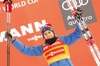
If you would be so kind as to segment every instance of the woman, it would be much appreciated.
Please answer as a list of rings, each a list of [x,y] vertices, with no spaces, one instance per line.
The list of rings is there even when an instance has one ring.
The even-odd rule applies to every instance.
[[[52,28],[51,24],[47,24],[43,26],[41,30],[42,35],[45,40],[45,42],[41,45],[40,46],[28,47],[22,44],[18,39],[14,38],[13,38],[11,34],[6,32],[5,37],[12,42],[13,45],[22,53],[26,55],[33,56],[42,56],[42,54],[47,61],[49,65],[50,66],[73,66],[73,64],[70,58],[70,55],[68,50],[68,46],[72,45],[74,43],[79,40],[82,36],[82,34],[77,24],[76,25],[76,30],[70,34],[66,36],[59,36],[58,38],[57,34],[56,36]],[[79,13],[79,15],[82,15],[82,13]]]

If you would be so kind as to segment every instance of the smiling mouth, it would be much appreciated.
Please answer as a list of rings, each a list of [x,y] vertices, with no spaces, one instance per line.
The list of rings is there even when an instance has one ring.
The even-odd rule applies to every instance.
[[[48,39],[51,39],[53,37],[48,37]]]
[[[50,39],[51,39],[51,37],[47,38]]]

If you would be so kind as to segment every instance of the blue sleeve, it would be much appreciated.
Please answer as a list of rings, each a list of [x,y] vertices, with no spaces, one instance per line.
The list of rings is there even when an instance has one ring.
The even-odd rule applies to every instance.
[[[74,32],[66,36],[59,36],[59,37],[65,44],[69,46],[70,45],[74,43],[79,40],[82,36],[82,33],[77,24],[76,23],[76,28]]]
[[[22,53],[26,55],[33,56],[42,56],[43,54],[42,55],[43,45],[31,47],[28,47],[24,45],[17,39],[15,39],[15,40],[12,44]]]

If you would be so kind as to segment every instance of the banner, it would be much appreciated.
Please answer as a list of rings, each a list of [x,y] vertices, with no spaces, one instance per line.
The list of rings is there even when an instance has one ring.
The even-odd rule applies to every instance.
[[[82,8],[84,11],[83,17],[86,23],[88,24],[92,23],[97,22],[97,21],[94,10],[91,0],[76,0],[78,7]],[[70,9],[67,4],[66,0],[59,0],[58,3],[59,1],[59,5],[63,19],[66,29],[67,30],[74,28],[75,28],[76,21],[75,20],[70,10]]]

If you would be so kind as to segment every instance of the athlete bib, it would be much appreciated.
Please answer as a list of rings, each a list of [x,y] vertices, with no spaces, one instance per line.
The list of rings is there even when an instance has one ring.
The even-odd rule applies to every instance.
[[[70,58],[70,55],[68,50],[68,46],[62,42],[63,41],[59,38],[51,45],[49,45],[43,44],[43,55],[49,64],[59,61],[65,59]]]

